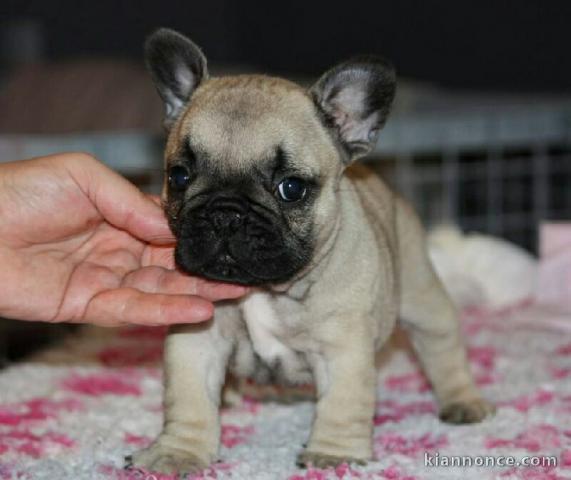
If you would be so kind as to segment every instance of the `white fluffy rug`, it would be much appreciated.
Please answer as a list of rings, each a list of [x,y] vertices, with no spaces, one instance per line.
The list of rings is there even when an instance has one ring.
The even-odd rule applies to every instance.
[[[308,436],[313,407],[310,401],[287,405],[246,399],[223,411],[221,461],[196,479],[263,479],[316,480],[353,478],[403,480],[428,479],[571,479],[571,319],[524,305],[495,314],[472,312],[463,317],[474,373],[485,394],[499,405],[498,415],[481,424],[472,426],[449,426],[438,421],[433,397],[422,375],[406,349],[394,347],[387,353],[379,374],[379,396],[374,441],[377,460],[364,467],[343,465],[334,470],[298,469],[293,461]],[[169,478],[122,470],[123,456],[149,443],[159,431],[161,423],[161,370],[154,365],[161,353],[161,331],[133,328],[122,332],[88,330],[80,337],[29,362],[17,365],[0,372],[0,479],[142,479]],[[510,455],[515,463],[536,456],[542,466],[482,467],[478,463],[496,461]],[[446,462],[449,455],[466,457],[475,465],[458,468],[426,465],[425,452],[431,455],[429,463]],[[556,460],[557,466],[547,464]]]

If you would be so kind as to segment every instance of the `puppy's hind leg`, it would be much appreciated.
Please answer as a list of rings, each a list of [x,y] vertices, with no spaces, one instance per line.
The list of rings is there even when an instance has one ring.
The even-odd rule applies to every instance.
[[[397,211],[399,254],[401,265],[400,279],[401,287],[401,319],[404,326],[409,332],[420,361],[431,383],[440,406],[440,418],[444,421],[457,424],[479,422],[495,411],[494,407],[483,399],[475,386],[467,361],[456,310],[433,269],[427,253],[423,230],[415,215],[406,204],[400,203]]]
[[[227,361],[231,351],[231,345],[219,335],[212,321],[207,324],[192,324],[173,327],[167,338],[165,348],[165,368],[164,423],[162,432],[151,446],[134,454],[126,459],[126,468],[139,467],[150,471],[183,477],[189,474],[199,473],[213,462],[218,452],[220,431],[219,418],[219,408],[222,385],[225,377]]]

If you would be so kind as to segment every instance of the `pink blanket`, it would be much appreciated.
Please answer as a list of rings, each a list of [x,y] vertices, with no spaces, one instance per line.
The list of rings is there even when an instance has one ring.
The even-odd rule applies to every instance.
[[[294,460],[308,434],[314,405],[308,401],[285,405],[246,398],[223,410],[221,461],[193,479],[199,480],[383,480],[571,480],[571,334],[560,327],[571,324],[571,315],[554,317],[536,305],[524,304],[492,314],[479,311],[465,312],[463,323],[470,361],[476,380],[486,395],[498,405],[498,414],[480,425],[454,426],[438,422],[433,395],[415,359],[400,341],[387,351],[379,373],[379,386],[374,435],[375,461],[365,466],[343,465],[335,469],[297,469]],[[162,391],[160,361],[163,329],[130,328],[119,331],[90,331],[39,359],[41,363],[25,363],[0,371],[0,479],[117,480],[175,480],[171,477],[122,471],[123,456],[148,444],[160,432]],[[454,457],[464,457],[474,465],[454,468],[442,464]],[[508,457],[517,463],[512,466],[478,466],[477,462],[499,461]],[[523,466],[525,461],[534,461],[536,466]]]

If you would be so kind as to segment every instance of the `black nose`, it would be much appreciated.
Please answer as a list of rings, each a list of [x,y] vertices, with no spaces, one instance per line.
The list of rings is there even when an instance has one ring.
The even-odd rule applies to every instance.
[[[212,225],[218,230],[229,230],[234,231],[242,225],[247,212],[247,208],[240,200],[232,198],[218,198],[209,203],[209,215]]]

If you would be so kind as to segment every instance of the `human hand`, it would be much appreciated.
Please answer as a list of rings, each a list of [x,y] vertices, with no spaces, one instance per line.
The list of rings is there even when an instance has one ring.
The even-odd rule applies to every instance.
[[[0,315],[11,318],[55,322],[87,322],[107,326],[135,323],[150,325],[197,322],[209,319],[213,312],[212,301],[239,297],[248,291],[244,287],[212,282],[183,274],[175,269],[173,257],[174,240],[160,207],[126,180],[87,154],[68,153],[0,165]]]

